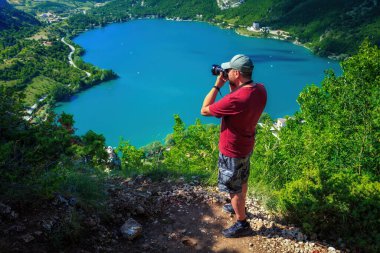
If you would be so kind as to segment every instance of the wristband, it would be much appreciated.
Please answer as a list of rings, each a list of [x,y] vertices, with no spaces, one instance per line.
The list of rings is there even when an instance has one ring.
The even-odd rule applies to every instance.
[[[217,86],[213,86],[213,88],[218,89],[216,90],[220,91],[220,88]]]

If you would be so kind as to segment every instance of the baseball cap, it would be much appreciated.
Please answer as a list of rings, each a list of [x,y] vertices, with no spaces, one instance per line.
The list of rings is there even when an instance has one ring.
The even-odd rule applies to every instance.
[[[247,56],[242,54],[237,54],[239,55],[235,55],[230,61],[231,62],[222,63],[221,66],[224,69],[234,69],[238,70],[242,72],[252,72],[252,71],[254,67],[252,60]]]

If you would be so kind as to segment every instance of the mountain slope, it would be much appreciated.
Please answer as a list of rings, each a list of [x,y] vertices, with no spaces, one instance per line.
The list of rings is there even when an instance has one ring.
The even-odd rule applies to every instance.
[[[14,8],[4,0],[0,0],[0,31],[10,29],[18,30],[37,25],[40,25],[40,22],[30,15],[24,12],[17,10]]]
[[[41,23],[36,19],[32,16],[24,12],[18,10],[6,2],[6,0],[0,0],[0,49],[13,45],[20,39],[28,37],[32,35],[41,27]]]
[[[236,25],[248,25],[255,21],[259,21],[264,25],[286,30],[297,36],[302,43],[311,42],[313,48],[316,53],[323,55],[347,53],[351,54],[355,52],[361,42],[367,37],[375,44],[380,45],[380,5],[377,0],[374,1],[370,0],[357,1],[353,0],[337,0],[333,1],[325,0],[282,0],[278,1],[270,0],[247,0],[242,5],[237,8],[226,10],[222,15],[227,19],[237,18]]]

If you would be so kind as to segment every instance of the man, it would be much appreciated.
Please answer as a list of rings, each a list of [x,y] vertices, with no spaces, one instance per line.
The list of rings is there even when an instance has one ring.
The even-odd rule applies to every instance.
[[[229,193],[231,198],[231,204],[226,204],[222,210],[236,214],[236,223],[229,228],[222,231],[223,235],[228,238],[239,237],[251,234],[252,230],[249,224],[246,220],[246,213],[245,206],[247,190],[247,183],[249,174],[250,158],[253,151],[256,125],[265,107],[267,98],[265,87],[261,84],[252,82],[252,74],[254,66],[252,61],[249,57],[240,54],[233,57],[230,62],[223,63],[221,66],[225,71],[226,75],[221,72],[217,78],[215,84],[205,98],[201,110],[201,114],[205,116],[214,116],[222,119],[219,146],[219,156],[218,165],[219,169],[218,184],[220,190]],[[228,80],[229,81],[230,93],[218,101],[214,102],[218,92]]]

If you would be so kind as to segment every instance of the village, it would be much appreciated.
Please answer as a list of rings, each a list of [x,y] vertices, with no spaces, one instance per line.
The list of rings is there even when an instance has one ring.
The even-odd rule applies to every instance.
[[[260,23],[256,22],[253,22],[251,26],[247,27],[247,30],[251,32],[261,33],[264,34],[269,34],[280,39],[288,40],[292,39],[292,36],[288,32],[281,30],[273,30],[269,27],[265,26],[260,27]]]

